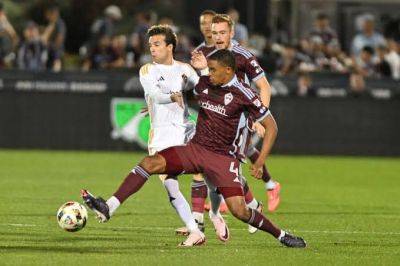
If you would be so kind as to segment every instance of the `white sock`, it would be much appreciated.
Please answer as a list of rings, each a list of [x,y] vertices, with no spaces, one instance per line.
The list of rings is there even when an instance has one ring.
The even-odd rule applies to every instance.
[[[120,201],[114,196],[110,197],[106,202],[106,204],[107,204],[109,208],[109,213],[111,217],[113,214],[120,205]]]
[[[266,190],[271,190],[275,189],[276,185],[275,180],[274,182],[271,178],[266,184],[265,182],[265,186]]]
[[[219,208],[221,203],[223,199],[221,195],[217,193],[215,189],[210,189],[209,192],[209,196],[211,204],[211,208],[210,211],[211,212],[216,215],[220,214],[219,213]]]
[[[285,236],[286,232],[282,230],[281,229],[280,237],[279,235],[278,240],[280,240]]]
[[[179,189],[179,184],[177,180],[173,179],[167,179],[164,181],[164,185],[167,191],[171,201],[170,201],[172,206],[174,207],[181,219],[184,223],[190,232],[198,230],[198,227],[191,212],[190,206]]]
[[[255,210],[256,209],[257,209],[259,203],[258,202],[254,197],[253,199],[250,203],[246,204],[247,206],[248,207]]]
[[[204,214],[199,212],[194,212],[192,213],[195,220],[199,223],[204,223]]]

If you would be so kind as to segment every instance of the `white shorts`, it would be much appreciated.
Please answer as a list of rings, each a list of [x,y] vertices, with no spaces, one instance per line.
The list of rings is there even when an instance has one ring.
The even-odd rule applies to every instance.
[[[157,152],[173,146],[180,146],[186,144],[194,135],[195,131],[195,127],[194,123],[188,123],[184,125],[171,124],[167,126],[157,127],[152,128],[149,133],[149,142],[148,147],[149,155],[153,155]]]

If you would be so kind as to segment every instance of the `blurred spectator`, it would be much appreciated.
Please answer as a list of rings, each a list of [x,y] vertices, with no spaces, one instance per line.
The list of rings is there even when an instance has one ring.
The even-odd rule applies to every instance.
[[[82,45],[79,50],[79,54],[83,61],[83,69],[87,69],[88,63],[92,61],[91,57],[98,52],[93,49],[99,49],[100,44],[101,40],[104,44],[104,36],[106,36],[110,43],[111,38],[115,35],[115,23],[121,19],[122,15],[121,11],[119,7],[114,5],[110,5],[104,9],[104,13],[103,17],[99,18],[100,19],[95,20],[91,27],[91,34],[90,38],[88,42]]]
[[[112,68],[121,68],[126,67],[126,50],[127,40],[126,36],[122,35],[118,35],[113,37],[111,41],[110,58],[109,67]]]
[[[312,39],[316,37],[319,37],[322,42],[325,46],[330,45],[337,45],[338,43],[337,35],[335,31],[331,28],[329,18],[326,14],[320,13],[316,18],[314,22],[314,26],[312,30],[309,33],[309,39]]]
[[[21,43],[19,49],[18,48],[17,62],[19,69],[29,70],[33,70],[37,71],[46,69],[47,55],[47,50],[45,45],[40,37],[38,25],[34,21],[29,21],[26,26],[23,33],[24,39]]]
[[[388,48],[389,52],[385,55],[385,58],[389,64],[391,68],[392,78],[396,79],[396,80],[400,79],[400,45],[393,39],[388,39],[387,44],[388,42]]]
[[[140,12],[136,14],[136,25],[130,38],[130,44],[129,42],[131,52],[133,52],[134,56],[134,62],[137,66],[141,60],[141,58],[144,54],[148,54],[148,47],[147,32],[150,27],[153,23],[152,13],[148,12]],[[142,60],[146,62],[146,59]]]
[[[362,26],[362,31],[356,35],[353,39],[352,44],[352,54],[356,56],[358,56],[363,48],[367,46],[372,48],[373,49],[377,48],[379,45],[385,45],[386,43],[384,38],[383,35],[375,31],[375,26],[374,17],[368,14],[363,16],[361,24]]]
[[[0,69],[4,68],[6,65],[10,65],[11,61],[15,59],[15,55],[13,52],[18,44],[18,37],[13,27],[10,22],[9,22],[2,3],[0,1]]]
[[[227,13],[231,18],[234,22],[235,24],[234,28],[235,32],[233,39],[237,40],[241,46],[247,46],[248,40],[248,36],[249,36],[247,27],[239,22],[240,17],[239,13],[236,9],[232,8],[230,8],[227,12]]]
[[[52,5],[46,8],[45,14],[48,24],[43,32],[42,37],[44,44],[47,45],[48,55],[47,68],[52,70],[56,72],[60,71],[62,67],[62,60],[64,52],[64,45],[66,33],[66,27],[65,23],[60,16],[59,7],[56,5]]]
[[[91,29],[91,35],[92,43],[97,43],[97,41],[105,35],[106,36],[110,38],[115,35],[115,23],[121,19],[122,15],[121,11],[119,7],[114,5],[109,5],[111,6],[106,7],[104,11],[104,17],[98,19],[92,24]]]
[[[372,77],[376,75],[376,68],[375,63],[373,60],[374,53],[374,49],[369,46],[365,46],[361,51],[358,57],[353,56],[353,63],[352,72],[350,75],[350,87],[353,94],[358,95],[365,91],[365,77]]]
[[[375,67],[377,75],[380,77],[388,77],[390,78],[392,76],[391,67],[388,61],[387,60],[387,56],[389,53],[389,49],[385,46],[379,46],[376,50],[376,55],[377,53]]]
[[[299,57],[295,46],[288,44],[286,44],[281,50],[281,56],[278,61],[278,70],[280,75],[286,75],[297,74],[301,61]]]
[[[110,64],[111,63],[113,58],[111,48],[111,39],[108,35],[103,35],[99,40],[96,46],[93,48],[88,56],[85,60],[82,67],[83,70],[86,71],[93,69],[96,70],[105,69],[109,68]]]
[[[267,74],[274,74],[277,70],[277,66],[279,58],[279,56],[278,52],[274,51],[273,48],[272,43],[267,41],[259,57],[258,58],[261,66]]]
[[[375,70],[374,54],[374,50],[373,48],[369,46],[365,46],[361,51],[358,57],[356,57],[354,62],[355,70],[356,72],[364,77],[371,77],[375,75],[376,74]]]

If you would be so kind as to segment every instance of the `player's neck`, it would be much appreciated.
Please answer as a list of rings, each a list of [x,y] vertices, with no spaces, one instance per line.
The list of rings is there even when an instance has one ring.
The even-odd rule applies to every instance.
[[[206,39],[208,38],[204,39],[204,42],[207,47],[210,47],[214,45],[213,41],[211,40],[213,39]]]
[[[232,74],[232,75],[226,78],[221,86],[224,87],[231,85],[231,83],[234,83],[236,79],[237,79],[235,74]]]
[[[164,60],[158,62],[154,62],[157,64],[166,65],[171,65],[175,62],[174,61],[173,57],[169,57]]]

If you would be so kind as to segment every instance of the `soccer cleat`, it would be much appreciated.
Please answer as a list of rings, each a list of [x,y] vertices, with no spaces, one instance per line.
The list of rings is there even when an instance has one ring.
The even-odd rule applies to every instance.
[[[188,227],[180,227],[182,228],[177,228],[175,231],[176,235],[188,236],[190,233],[188,229],[186,228]],[[204,223],[198,223],[196,219],[196,222],[198,225],[199,230],[204,233],[205,232],[205,228]]]
[[[248,230],[250,234],[253,234],[257,232],[258,230],[259,229],[250,225],[248,225]],[[256,210],[260,213],[264,212],[263,211],[263,204],[260,202],[258,202],[258,206]]]
[[[280,200],[280,191],[281,187],[280,183],[276,182],[275,181],[276,185],[275,188],[267,191],[268,204],[268,208],[269,212],[274,212],[277,208],[279,206]]]
[[[285,232],[285,234],[279,241],[284,245],[287,247],[298,248],[305,248],[307,245],[305,241],[300,237],[294,236],[290,234]]]
[[[81,191],[81,195],[84,202],[87,206],[89,208],[95,212],[99,222],[103,223],[108,221],[110,219],[109,208],[105,200],[100,197],[96,198],[88,191],[84,189],[82,190]]]
[[[225,202],[221,202],[219,209],[220,213],[227,214],[229,210]],[[208,212],[209,212],[211,208],[211,204],[209,203],[205,203],[204,206],[204,210]]]
[[[228,241],[230,234],[229,235],[229,230],[222,216],[216,216],[211,214],[211,211],[210,214],[210,219],[212,222],[214,226],[218,239],[224,242]]]
[[[187,239],[179,244],[178,246],[181,247],[186,247],[199,246],[205,243],[206,239],[204,233],[203,233],[199,230],[195,232],[192,232],[189,234]]]

